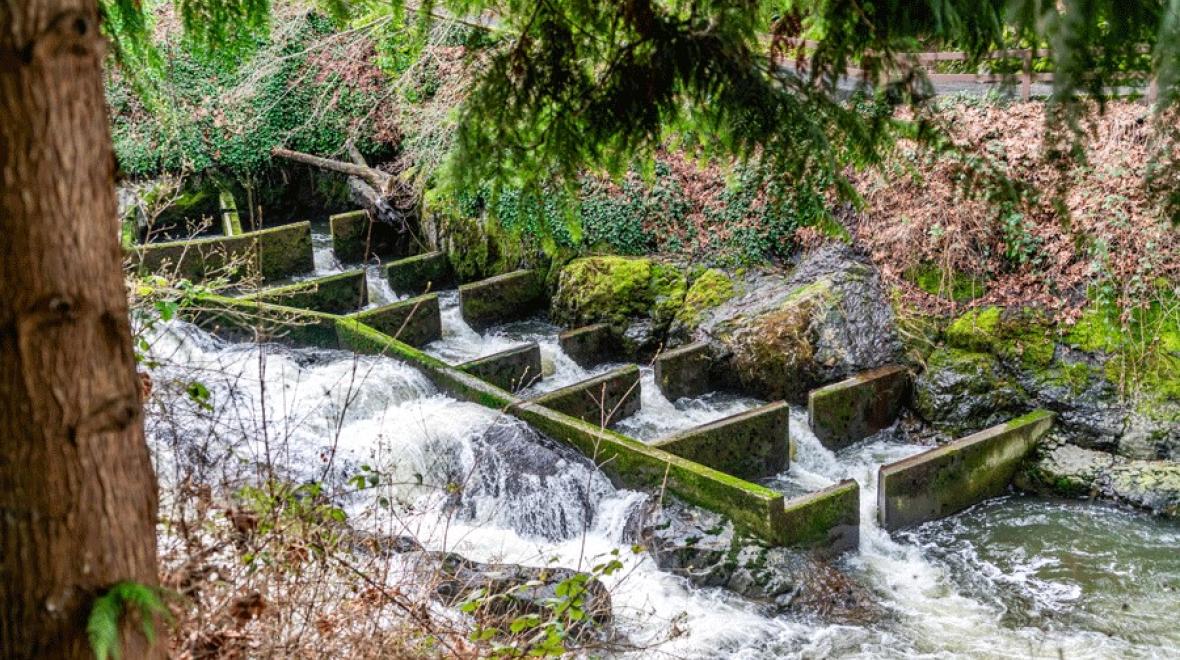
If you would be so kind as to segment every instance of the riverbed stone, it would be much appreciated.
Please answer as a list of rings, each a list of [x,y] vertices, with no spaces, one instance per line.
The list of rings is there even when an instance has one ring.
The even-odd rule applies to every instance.
[[[744,597],[764,603],[777,612],[817,616],[832,622],[867,623],[878,619],[883,612],[870,591],[834,566],[805,550],[795,548],[769,547],[735,533],[733,526],[720,515],[671,500],[653,516],[645,530],[643,542],[661,569],[686,578],[696,586],[726,588]]]
[[[1042,447],[1037,457],[1028,463],[1017,479],[1017,485],[1025,490],[1044,495],[1066,497],[1087,497],[1111,500],[1171,517],[1180,517],[1180,463],[1164,460],[1146,460],[1132,459],[1067,443],[1059,437],[1055,442]]]
[[[788,276],[775,272],[753,272],[745,275],[736,295],[722,304],[702,312],[693,339],[708,342],[728,385],[767,398],[802,402],[810,389],[870,369],[901,361],[902,347],[897,335],[893,314],[875,268],[845,245],[828,245],[805,255],[798,267]]]

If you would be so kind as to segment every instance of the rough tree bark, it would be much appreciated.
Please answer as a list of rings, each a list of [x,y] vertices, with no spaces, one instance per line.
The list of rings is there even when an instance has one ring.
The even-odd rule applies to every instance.
[[[95,0],[0,0],[0,658],[91,658],[84,626],[93,598],[118,580],[156,584],[156,482],[145,442],[123,280],[113,181],[114,163],[102,87],[102,46]],[[136,658],[160,655],[126,625],[124,657]]]

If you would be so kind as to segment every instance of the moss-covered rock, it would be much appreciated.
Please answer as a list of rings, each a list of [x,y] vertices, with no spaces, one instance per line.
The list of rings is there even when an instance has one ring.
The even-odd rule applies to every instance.
[[[671,334],[678,337],[687,338],[699,325],[705,311],[715,308],[731,299],[737,292],[735,280],[721,270],[711,268],[703,271],[692,282],[685,295],[683,304],[675,316]]]
[[[719,365],[715,375],[725,384],[769,398],[802,402],[810,389],[877,367],[901,361],[902,351],[892,311],[874,268],[844,245],[830,244],[808,253],[789,276],[778,272],[757,271],[735,276],[732,295],[722,303],[699,310],[697,327],[691,339],[707,342]]]
[[[606,322],[621,340],[626,353],[636,355],[652,351],[661,344],[674,318],[684,302],[687,280],[680,268],[648,258],[634,257],[602,256],[574,259],[562,269],[553,301],[552,312],[554,320],[568,328]]]
[[[487,217],[466,215],[453,198],[436,190],[430,190],[424,195],[421,213],[424,231],[438,248],[447,255],[455,279],[460,283],[475,281],[525,268],[546,271],[549,265],[549,258],[535,240],[508,231]]]
[[[915,408],[922,418],[951,437],[959,437],[1005,421],[1018,415],[1029,407],[1027,394],[1016,380],[1009,375],[995,357],[987,353],[970,351],[954,348],[941,348],[932,353],[924,371],[915,381]]]

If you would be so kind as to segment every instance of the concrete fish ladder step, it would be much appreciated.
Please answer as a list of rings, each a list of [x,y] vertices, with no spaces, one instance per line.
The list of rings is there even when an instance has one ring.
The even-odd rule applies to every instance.
[[[543,280],[537,272],[529,270],[520,270],[476,282],[460,285],[459,290],[461,313],[465,321],[478,331],[495,324],[525,318],[545,307],[546,299]]]
[[[889,426],[896,419],[909,397],[910,381],[908,370],[900,366],[886,366],[859,374],[849,379],[813,390],[809,393],[808,402],[809,424],[812,431],[825,447],[834,451],[844,448]]]
[[[512,392],[517,392],[530,386],[542,378],[542,357],[539,345],[533,342],[461,364],[458,368],[500,388]]]
[[[591,379],[537,396],[530,401],[584,421],[608,427],[638,411],[641,405],[640,371],[637,365],[628,365]]]
[[[442,338],[441,310],[437,294],[428,294],[348,315],[346,318],[354,319],[411,346],[421,346]]]
[[[878,480],[878,516],[881,527],[891,531],[952,515],[986,499],[1004,494],[1022,462],[1041,437],[1051,428],[1055,414],[1045,410],[1036,410],[1021,417],[880,468]]]
[[[243,299],[261,301],[290,307],[334,314],[349,314],[362,308],[368,303],[368,291],[365,270],[360,269],[307,280],[288,285],[265,289],[243,296]]]
[[[789,462],[788,434],[789,430],[789,406],[782,401],[772,403],[663,438],[652,443],[656,447],[723,472],[745,479],[755,480],[780,473],[787,469]]]

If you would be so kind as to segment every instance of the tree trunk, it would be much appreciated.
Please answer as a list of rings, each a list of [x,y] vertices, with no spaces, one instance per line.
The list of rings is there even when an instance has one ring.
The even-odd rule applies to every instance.
[[[84,628],[94,597],[116,582],[127,580],[156,585],[156,483],[145,441],[123,279],[113,180],[114,164],[102,83],[103,48],[95,0],[0,0],[0,658],[92,658]],[[160,655],[126,624],[124,657],[135,658]]]

